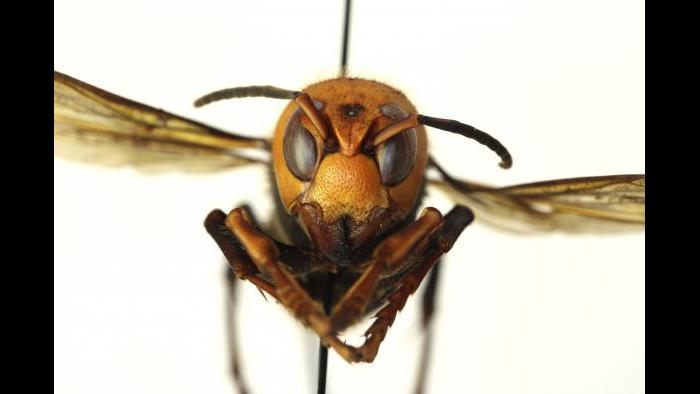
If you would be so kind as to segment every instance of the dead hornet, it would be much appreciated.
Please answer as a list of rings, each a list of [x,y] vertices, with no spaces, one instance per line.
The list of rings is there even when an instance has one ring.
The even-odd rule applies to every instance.
[[[244,206],[227,213],[215,209],[205,218],[205,227],[221,249],[238,279],[246,280],[274,298],[348,362],[372,362],[398,312],[432,270],[421,311],[424,324],[431,319],[437,281],[436,266],[441,256],[447,253],[475,217],[503,225],[524,225],[541,229],[592,231],[643,226],[645,218],[645,175],[623,175],[567,179],[496,188],[452,178],[428,153],[426,126],[458,134],[481,143],[499,156],[501,168],[512,166],[511,154],[499,141],[480,130],[457,121],[422,115],[399,90],[376,81],[343,77],[319,82],[297,91],[267,86],[250,86],[222,90],[203,96],[194,103],[197,107],[228,98],[261,97],[290,100],[278,120],[272,139],[255,139],[229,133],[115,95],[55,71],[54,76],[55,133],[57,153],[80,158],[87,152],[107,147],[132,163],[194,162],[219,168],[261,162],[244,152],[245,148],[271,152],[271,176],[277,187],[275,225],[263,230]],[[458,204],[445,215],[431,206],[418,212],[427,184],[445,190]],[[361,346],[351,346],[338,338],[340,332],[374,311],[374,319]],[[434,167],[441,178],[427,180],[426,169]],[[239,360],[234,353],[234,371]],[[107,156],[92,156],[93,160]]]
[[[277,188],[274,222],[263,230],[245,206],[227,213],[214,209],[203,223],[230,264],[228,287],[232,298],[236,279],[246,280],[276,299],[320,338],[318,394],[325,391],[328,346],[349,362],[372,362],[397,314],[430,272],[421,306],[423,327],[427,329],[434,312],[440,257],[449,251],[465,228],[478,216],[480,220],[508,228],[579,232],[638,228],[645,224],[645,175],[623,175],[567,179],[496,188],[452,178],[428,153],[426,126],[462,135],[486,146],[500,157],[500,167],[510,168],[513,160],[507,149],[489,134],[457,121],[421,115],[401,91],[380,82],[346,76],[350,1],[346,1],[340,77],[319,82],[297,91],[268,86],[239,87],[212,92],[194,101],[197,107],[230,98],[259,97],[290,100],[278,120],[272,140],[241,137],[113,94],[54,71],[54,129],[57,154],[103,164],[126,163],[147,167],[152,164],[215,169],[262,162],[246,153],[250,149],[271,153],[270,175]],[[418,212],[428,184],[444,191],[458,204],[445,215],[431,206]],[[348,345],[339,338],[339,333],[373,312],[373,319],[360,346]],[[415,392],[422,392],[425,382],[432,332],[427,330]],[[234,347],[231,351],[232,371],[241,392],[248,391],[240,373],[239,357]],[[426,179],[428,168],[436,169],[440,179]]]

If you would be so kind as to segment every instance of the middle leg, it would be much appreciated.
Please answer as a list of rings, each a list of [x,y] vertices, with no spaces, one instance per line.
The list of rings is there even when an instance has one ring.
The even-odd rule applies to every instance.
[[[436,300],[436,296],[439,280],[440,268],[442,264],[438,260],[430,271],[421,301],[421,325],[424,331],[423,342],[418,367],[414,393],[419,394],[423,393],[430,365],[430,361],[432,354],[432,346],[434,334],[434,328],[432,323],[435,311]]]

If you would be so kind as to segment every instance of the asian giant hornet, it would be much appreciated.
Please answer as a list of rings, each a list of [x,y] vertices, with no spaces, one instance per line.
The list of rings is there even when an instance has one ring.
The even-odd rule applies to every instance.
[[[358,302],[380,303],[383,299],[380,293],[395,294],[387,284],[407,275],[402,269],[388,277],[386,272],[367,271],[384,241],[396,240],[390,236],[401,229],[422,228],[418,225],[409,225],[418,205],[424,171],[426,167],[441,168],[427,156],[425,131],[420,123],[430,122],[434,125],[447,125],[428,117],[418,117],[418,113],[394,88],[358,79],[343,79],[310,86],[299,93],[292,91],[274,91],[290,101],[278,122],[273,142],[216,133],[206,126],[129,102],[57,73],[55,80],[56,91],[86,97],[97,108],[123,105],[156,139],[140,139],[138,134],[131,134],[124,139],[128,146],[137,141],[136,147],[156,148],[152,153],[155,160],[164,152],[201,149],[199,158],[209,157],[210,153],[233,164],[250,163],[256,160],[234,151],[221,152],[219,146],[271,149],[282,208],[300,217],[299,229],[290,233],[292,244],[313,249],[316,253],[276,244],[283,262],[313,265],[307,272],[299,265],[284,268],[294,276],[298,275],[312,300],[321,301],[323,289],[322,279],[314,277],[318,272],[330,272],[338,276],[330,304],[338,305],[359,275],[367,273],[383,276],[384,285],[362,294],[370,299]],[[621,192],[622,198],[613,205],[603,197],[604,208],[580,206],[574,200],[571,217],[548,205],[555,200],[557,208],[570,207],[546,194],[562,186],[558,183],[501,189],[494,189],[457,180],[446,172],[442,172],[442,180],[436,184],[459,200],[485,207],[486,211],[506,216],[520,214],[525,216],[512,218],[531,224],[557,227],[575,225],[581,230],[611,218],[616,224],[643,220],[643,209],[638,205],[643,199],[643,176],[640,183],[631,178],[607,178],[602,184],[577,181],[566,184],[594,190],[596,195],[611,196]],[[259,233],[247,224],[252,219],[242,211],[233,211],[227,221],[217,213],[209,217],[210,228],[227,255],[238,253],[226,248],[246,236],[241,234],[231,238],[232,233],[249,230],[262,243]],[[323,176],[330,181],[338,181],[338,167],[349,167],[341,159],[360,160],[352,164],[364,170],[353,172],[362,188],[346,190],[317,183]],[[270,272],[252,273],[244,270],[260,270],[252,260],[253,265],[237,265],[240,273],[276,297],[276,291],[269,286],[285,279],[275,280]],[[428,211],[429,230],[424,229],[430,241],[412,240],[420,247],[410,253],[425,253],[441,232],[437,212]],[[338,85],[350,82],[371,85],[367,90],[383,99],[371,98],[364,103],[352,94],[363,89],[347,88],[345,92]],[[330,345],[349,359],[358,356],[332,337],[325,337]],[[324,327],[323,316],[317,315],[309,325],[326,335],[332,331]],[[317,211],[324,206],[335,213],[334,221],[324,221]],[[578,190],[571,195],[560,195],[556,196],[577,199],[592,197]],[[392,154],[417,159],[402,161],[383,160]],[[391,193],[400,187],[415,190],[415,193]],[[97,143],[102,142],[100,134],[77,136],[91,138]],[[173,137],[172,131],[192,132],[193,140],[185,133]],[[204,144],[196,138],[209,135],[212,139]],[[343,135],[341,124],[354,125]],[[456,216],[466,220],[470,217],[465,211]],[[108,138],[119,143],[120,137],[113,134]],[[300,201],[299,190],[304,191],[305,203]],[[340,319],[335,328],[349,324]],[[365,128],[354,135],[352,127]],[[295,226],[294,222],[287,221],[280,226]],[[363,313],[374,308],[370,305],[361,309]],[[409,201],[402,204],[396,201],[402,197]],[[538,194],[532,201],[527,193]],[[421,178],[411,185],[407,180]],[[615,211],[622,207],[631,209],[627,211]],[[395,249],[384,246],[385,253]],[[249,243],[246,255],[253,249]],[[372,185],[381,190],[372,192]],[[138,126],[130,131],[139,132]]]

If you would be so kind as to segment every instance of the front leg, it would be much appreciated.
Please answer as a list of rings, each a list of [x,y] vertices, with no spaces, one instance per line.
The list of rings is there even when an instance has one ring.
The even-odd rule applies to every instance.
[[[252,262],[246,252],[238,241],[225,226],[226,215],[220,210],[216,209],[207,216],[204,223],[207,231],[215,241],[222,251],[238,279],[248,280],[260,289],[277,298],[276,292],[274,284],[259,271]]]
[[[422,243],[438,228],[443,224],[443,218],[440,212],[434,208],[425,208],[417,220],[392,234],[384,240],[375,248],[369,265],[361,276],[338,303],[331,314],[332,331],[341,330],[360,318],[375,291],[377,284],[381,277],[394,273],[405,261],[407,256],[418,246]]]
[[[244,209],[238,208],[230,212],[225,221],[225,225],[240,242],[246,251],[251,262],[261,273],[269,275],[274,285],[275,296],[281,303],[291,311],[294,316],[311,327],[315,331],[321,335],[329,332],[329,321],[320,304],[312,299],[292,275],[287,268],[279,259],[279,249],[275,242],[261,231],[255,227],[249,214]]]
[[[429,242],[426,248],[419,252],[418,261],[404,277],[399,280],[397,288],[387,299],[388,303],[374,315],[376,319],[365,333],[365,342],[357,348],[346,345],[338,341],[330,343],[347,361],[362,362],[370,362],[374,360],[380,345],[398,313],[404,306],[408,297],[414,293],[426,275],[441,256],[450,250],[465,227],[473,221],[474,215],[469,208],[458,205],[449,212],[444,218],[444,223],[426,240]],[[401,254],[405,258],[407,254]]]
[[[229,300],[230,304],[227,308],[227,333],[229,341],[229,351],[231,371],[234,380],[237,384],[240,394],[248,393],[247,387],[240,370],[240,361],[238,349],[234,344],[236,340],[235,324],[233,322],[235,287],[237,279],[248,280],[258,287],[279,300],[277,285],[277,281],[264,269],[257,267],[246,249],[255,248],[249,243],[245,247],[242,243],[227,226],[227,217],[221,210],[214,210],[206,217],[205,226],[208,232],[212,236],[223,252],[231,268],[227,270],[227,281],[229,292]],[[322,270],[328,268],[317,263],[310,252],[269,239],[267,240],[273,244],[272,248],[280,250],[283,257],[286,269],[296,274],[302,274],[317,268]],[[247,220],[250,224],[253,220],[248,216]]]
[[[315,331],[324,343],[337,343],[336,351],[343,345],[330,329],[330,319],[324,312],[320,304],[314,301],[299,284],[290,271],[300,274],[316,269],[325,270],[324,263],[316,260],[312,254],[293,247],[276,242],[255,227],[250,216],[245,209],[239,208],[232,210],[227,217],[219,210],[213,211],[207,218],[205,226],[222,250],[239,278],[248,280],[275,297],[279,301],[298,319]],[[286,260],[284,264],[279,260],[280,250]]]

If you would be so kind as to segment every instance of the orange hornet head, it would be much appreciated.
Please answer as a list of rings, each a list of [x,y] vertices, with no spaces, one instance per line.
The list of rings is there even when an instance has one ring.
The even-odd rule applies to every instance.
[[[388,138],[377,138],[380,132],[416,114],[416,110],[402,93],[384,84],[368,80],[352,78],[341,78],[325,81],[309,86],[285,108],[277,124],[272,147],[273,164],[279,194],[286,211],[293,215],[314,244],[330,259],[343,265],[363,255],[364,246],[376,241],[379,236],[406,219],[413,210],[422,187],[424,170],[427,162],[427,140],[424,127],[416,125]]]

